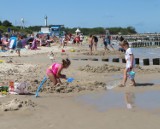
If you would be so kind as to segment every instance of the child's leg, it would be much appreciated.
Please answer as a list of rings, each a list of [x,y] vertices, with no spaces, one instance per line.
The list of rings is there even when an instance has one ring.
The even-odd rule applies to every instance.
[[[20,53],[20,49],[18,52],[19,57],[20,55],[21,57]]]
[[[16,50],[16,52],[20,58],[20,50],[18,50],[20,49]]]
[[[97,51],[97,44],[98,43],[94,42],[94,50]]]
[[[132,85],[132,86],[136,86],[136,83],[134,79],[131,79]]]
[[[60,79],[59,77],[57,80],[57,83],[62,84],[61,80]]]
[[[57,80],[55,76],[51,73],[49,73],[47,74],[49,78],[53,83],[53,85],[56,85],[57,84]]]
[[[114,50],[113,46],[110,44],[110,47]]]
[[[93,44],[91,44],[90,47],[90,54],[92,55]]]
[[[124,69],[123,80],[123,85],[125,85],[127,80],[127,69]]]

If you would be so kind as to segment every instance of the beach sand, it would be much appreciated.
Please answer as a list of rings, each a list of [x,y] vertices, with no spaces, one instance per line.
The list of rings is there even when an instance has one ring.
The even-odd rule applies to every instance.
[[[1,70],[0,75],[2,81],[7,83],[11,79],[17,82],[28,82],[29,90],[32,94],[28,95],[9,95],[0,98],[0,128],[5,129],[50,129],[92,129],[133,129],[159,129],[160,123],[160,107],[151,108],[142,108],[136,104],[134,108],[130,109],[126,107],[126,98],[121,98],[122,100],[121,106],[112,106],[117,103],[119,103],[119,99],[116,100],[112,95],[108,102],[104,100],[100,103],[105,107],[103,111],[98,109],[95,103],[91,103],[87,101],[83,101],[82,97],[89,95],[93,97],[88,100],[97,99],[100,101],[103,99],[98,99],[99,95],[103,95],[114,92],[115,96],[119,94],[128,93],[142,94],[148,92],[160,91],[160,83],[159,79],[160,71],[160,66],[150,66],[146,67],[142,66],[135,68],[137,85],[136,87],[129,86],[129,81],[126,88],[115,87],[122,81],[122,75],[125,64],[100,61],[101,58],[120,55],[123,56],[123,54],[119,54],[119,52],[108,52],[103,55],[100,50],[97,54],[91,56],[86,54],[86,48],[81,47],[79,48],[75,47],[76,52],[69,52],[73,48],[72,46],[65,48],[66,52],[62,53],[58,46],[53,46],[49,48],[41,48],[41,50],[31,51],[26,50],[22,51],[21,57],[19,57],[14,53],[1,54],[1,60],[11,60],[13,63],[0,63]],[[48,80],[44,85],[37,99],[34,94],[34,93],[45,75],[46,69],[53,62],[49,59],[48,55],[50,51],[53,51],[56,59],[52,61],[61,62],[61,58],[69,57],[72,63],[70,67],[62,72],[69,77],[75,77],[73,83],[67,83],[63,79],[63,85],[55,87],[53,87],[51,82]],[[148,99],[148,101],[144,98],[141,102],[145,101],[152,104]],[[97,61],[93,61],[95,58],[100,60]],[[106,105],[111,105],[110,108]],[[80,60],[82,59],[89,59],[87,60]]]

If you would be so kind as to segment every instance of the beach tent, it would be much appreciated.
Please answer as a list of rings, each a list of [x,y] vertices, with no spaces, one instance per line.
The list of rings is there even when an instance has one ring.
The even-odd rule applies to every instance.
[[[81,32],[78,27],[76,31],[74,32],[79,33]]]

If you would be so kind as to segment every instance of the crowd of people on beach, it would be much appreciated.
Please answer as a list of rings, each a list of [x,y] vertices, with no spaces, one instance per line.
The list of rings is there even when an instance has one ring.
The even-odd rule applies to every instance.
[[[70,34],[66,34],[63,36],[52,36],[48,34],[39,34],[33,35],[35,34],[24,35],[20,33],[12,34],[11,34],[6,33],[6,34],[0,35],[0,50],[3,52],[9,50],[14,50],[18,51],[19,54],[18,54],[20,57],[20,49],[25,48],[33,50],[37,50],[38,48],[39,47],[44,46],[49,47],[54,43],[59,43],[60,45],[60,47],[64,48],[66,46],[70,43],[71,44],[77,44],[77,45],[81,44],[81,46],[84,39],[84,38],[83,34],[78,34],[74,35]]]
[[[88,43],[90,56],[91,55],[93,54],[93,51],[97,51],[97,48],[99,40],[102,39],[105,52],[107,50],[111,50],[107,47],[109,46],[114,52],[115,49],[112,44],[111,42],[112,38],[110,35],[101,36],[97,35],[93,35],[85,36],[81,33],[71,34],[72,33],[67,34],[67,33],[63,36],[52,36],[48,34],[35,34],[37,35],[32,34],[24,35],[20,33],[13,34],[9,34],[5,33],[7,34],[0,35],[0,50],[3,51],[12,50],[10,51],[15,50],[18,52],[18,56],[20,56],[20,50],[24,48],[33,50],[37,50],[38,48],[39,47],[44,46],[49,47],[54,43],[59,43],[59,47],[65,48],[68,44],[74,45],[81,46],[85,43],[85,44]],[[118,50],[124,52],[124,50],[122,47]]]

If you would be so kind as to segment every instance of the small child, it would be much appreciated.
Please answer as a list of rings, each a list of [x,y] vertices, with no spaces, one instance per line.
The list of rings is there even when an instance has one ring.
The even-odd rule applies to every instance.
[[[129,45],[127,41],[125,40],[123,40],[120,44],[121,47],[126,51],[125,54],[126,64],[126,68],[124,70],[123,83],[119,86],[122,87],[126,85],[127,78],[128,76],[131,80],[132,84],[130,85],[135,86],[136,84],[134,78],[135,77],[130,77],[130,75],[128,73],[133,70],[134,66],[135,66],[135,62],[134,55],[131,48],[129,48]]]
[[[67,75],[61,74],[61,72],[62,70],[68,68],[70,66],[71,62],[68,58],[66,59],[62,59],[62,63],[54,63],[47,69],[46,73],[49,78],[53,83],[53,85],[57,85],[55,84],[60,83],[61,85],[61,81],[60,78],[67,79],[66,76]]]
[[[23,37],[19,35],[18,38],[16,45],[16,50],[15,48],[17,55],[18,53],[19,58],[21,56],[20,53],[20,51],[22,48],[23,47],[22,42]]]

